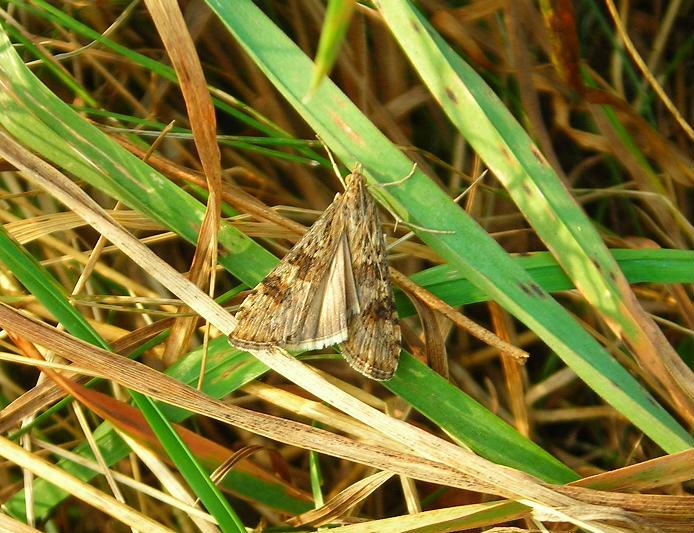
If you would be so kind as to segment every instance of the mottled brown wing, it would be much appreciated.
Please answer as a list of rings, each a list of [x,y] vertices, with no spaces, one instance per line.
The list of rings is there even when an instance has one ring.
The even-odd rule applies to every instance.
[[[337,195],[334,201],[308,231],[244,301],[236,314],[237,326],[229,337],[230,343],[236,347],[248,349],[276,346],[282,346],[293,349],[314,349],[338,343],[346,338],[348,321],[359,309],[345,229],[345,218],[341,195]]]
[[[363,178],[356,170],[347,180],[347,189],[345,193],[345,204],[347,233],[352,257],[352,266],[361,311],[349,321],[347,339],[340,344],[341,351],[347,361],[355,370],[372,379],[379,380],[389,380],[397,368],[401,342],[401,336],[387,264],[387,252],[382,230],[374,202],[367,192]]]

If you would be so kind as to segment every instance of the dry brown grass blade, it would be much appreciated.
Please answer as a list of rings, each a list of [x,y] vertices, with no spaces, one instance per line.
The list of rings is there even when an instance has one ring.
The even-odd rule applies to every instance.
[[[40,533],[40,530],[34,528],[22,522],[16,520],[12,518],[0,511],[0,531],[4,531],[16,533]]]
[[[217,263],[217,238],[221,208],[221,171],[220,154],[216,139],[216,116],[199,59],[177,2],[173,0],[144,0],[152,17],[178,77],[183,94],[194,139],[207,182],[209,194],[205,215],[199,230],[196,250],[189,274],[189,279],[203,289],[209,286],[212,292],[214,287],[214,267]],[[196,319],[191,317],[181,317],[174,323],[165,347],[164,360],[167,364],[174,362],[187,348],[196,325]]]
[[[657,165],[668,177],[682,185],[689,186],[694,185],[694,163],[691,152],[687,152],[666,138],[648,122],[630,107],[625,105],[615,106],[616,112],[621,122],[627,126],[640,148],[648,157],[653,159]],[[663,190],[663,194],[669,196],[669,191]]]
[[[265,446],[255,445],[250,446],[246,446],[241,449],[229,454],[226,460],[215,469],[210,475],[210,479],[216,484],[220,483],[224,478],[236,465],[243,464],[245,459],[249,457],[258,451],[265,450]],[[308,501],[312,500],[309,495],[304,493],[300,494]]]
[[[285,390],[256,381],[245,385],[240,389],[256,398],[267,402],[295,415],[319,422],[328,428],[332,428],[340,432],[354,437],[366,442],[370,442],[384,444],[385,436],[359,421],[342,413],[323,403],[294,394]],[[388,447],[393,448],[401,448],[394,442],[389,440]]]
[[[640,491],[675,485],[694,479],[694,448],[679,453],[661,457],[582,479],[557,489],[577,499],[588,502],[598,501],[626,508],[646,517],[662,531],[688,533],[694,530],[694,496],[686,495],[681,496],[675,495],[618,493],[613,491]],[[585,494],[581,494],[581,488],[589,488],[598,490]]]
[[[74,229],[84,225],[84,221],[74,213],[68,212],[61,212],[37,216],[32,218],[19,219],[4,225],[5,229],[21,244],[25,244],[41,238],[52,233]],[[130,229],[147,230],[163,230],[162,225],[135,211],[119,210],[109,210],[108,213],[123,226]]]
[[[353,442],[328,433],[320,440],[311,429],[312,439],[305,439],[307,429],[298,424],[293,426],[292,441],[288,441],[288,435],[278,431],[279,419],[254,413],[252,419],[244,412],[239,412],[194,391],[148,368],[128,360],[121,360],[107,352],[99,351],[101,358],[106,358],[114,373],[113,379],[128,381],[124,385],[156,398],[281,441],[363,463],[418,479],[441,480],[442,469],[447,472],[445,484],[451,484],[451,478],[475,490],[497,494],[522,502],[545,516],[574,523],[590,531],[610,530],[601,522],[606,519],[630,522],[629,515],[620,510],[579,504],[524,473],[496,465],[449,442],[373,409],[331,384],[314,371],[279,348],[251,352],[260,361],[331,405],[360,420],[408,447],[422,457],[411,456],[405,472],[398,462],[388,461],[389,467],[383,466],[385,450],[367,452]],[[158,273],[158,278],[175,294],[226,335],[234,329],[235,321],[228,313],[111,219],[93,200],[57,170],[24,149],[8,136],[0,133],[0,152],[19,169],[26,178],[40,185],[81,216],[146,270]],[[53,337],[43,326],[22,317],[6,306],[0,306],[0,322],[11,328],[24,327],[22,334],[40,344],[35,338],[36,332]],[[71,339],[66,348],[66,335],[59,339],[52,339],[48,345],[63,356],[88,368],[90,361],[83,360],[79,352],[95,348]],[[153,390],[153,383],[164,385],[163,389]],[[102,360],[97,368],[105,368]],[[284,419],[281,424],[291,424]],[[143,382],[142,375],[149,377]]]
[[[461,8],[453,9],[441,9],[433,13],[431,21],[438,30],[447,36],[481,67],[494,68],[483,48],[479,46],[474,37],[468,29],[468,25],[474,21],[491,15],[503,9],[505,0],[493,0],[484,2],[476,2]]]
[[[469,333],[483,342],[498,349],[504,355],[508,355],[519,361],[524,361],[529,357],[527,352],[501,339],[496,335],[488,330],[480,326],[457,311],[451,306],[424,289],[423,289],[395,269],[389,268],[391,277],[395,283],[412,297],[422,302],[435,311],[438,312]]]
[[[612,492],[604,492],[593,490],[587,490],[583,487],[571,486],[565,486],[558,489],[563,493],[569,495],[578,500],[593,504],[600,503],[629,510],[644,517],[653,518],[660,517],[688,524],[691,532],[694,528],[694,496],[685,496],[654,494],[639,494]]]
[[[457,506],[421,512],[416,514],[392,517],[379,520],[333,528],[330,532],[349,533],[400,533],[404,531],[411,532],[435,532],[439,533],[475,530],[499,523],[499,515],[505,521],[511,521],[522,518],[523,514],[506,503],[494,502]],[[514,528],[516,533],[523,531],[518,528]],[[485,532],[489,532],[493,529],[484,529]]]
[[[584,478],[570,484],[577,486],[587,487],[605,491],[610,490],[631,491],[646,490],[685,482],[694,479],[694,448],[681,452],[653,459],[607,472]]]
[[[498,527],[492,527],[485,530],[485,533],[537,533],[542,530],[536,528],[528,529],[519,527],[509,526],[502,526]],[[446,531],[452,531],[451,529]]]
[[[448,359],[446,351],[445,339],[442,332],[436,316],[434,310],[423,303],[415,297],[412,301],[420,320],[425,341],[425,349],[427,361],[431,368],[445,379],[449,380]]]
[[[631,39],[628,35],[623,25],[617,9],[612,0],[604,0],[606,5],[615,25],[618,34],[622,40],[628,52],[639,69],[668,110],[674,118],[676,122],[688,136],[690,141],[694,141],[694,130],[682,116],[677,108],[659,84],[640,55]]]
[[[393,473],[387,472],[378,472],[351,485],[329,500],[322,506],[287,520],[288,524],[296,527],[308,524],[315,526],[319,526],[325,524],[334,520],[346,512],[352,507],[367,497],[380,487],[393,476]]]
[[[531,434],[528,406],[526,402],[525,389],[527,381],[523,365],[524,361],[515,360],[510,357],[501,357],[501,363],[505,378],[507,402],[513,417],[513,425],[520,433],[527,437]],[[512,319],[506,311],[494,302],[489,302],[488,306],[494,327],[500,337],[514,346],[518,344]]]

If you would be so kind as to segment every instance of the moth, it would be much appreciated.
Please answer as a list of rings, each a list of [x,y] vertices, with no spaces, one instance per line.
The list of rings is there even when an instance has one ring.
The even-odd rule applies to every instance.
[[[228,338],[233,346],[243,349],[259,349],[276,346],[299,350],[310,350],[338,344],[345,359],[355,370],[374,380],[389,380],[397,368],[401,337],[388,270],[386,246],[375,203],[367,191],[361,167],[357,166],[345,180],[345,192],[337,194],[330,205],[276,267],[258,284],[241,305],[236,315],[237,325]]]

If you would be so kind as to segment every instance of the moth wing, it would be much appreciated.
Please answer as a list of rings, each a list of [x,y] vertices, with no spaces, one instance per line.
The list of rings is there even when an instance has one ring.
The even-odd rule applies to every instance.
[[[344,236],[344,220],[340,194],[308,231],[285,256],[275,269],[260,282],[241,305],[236,315],[237,326],[228,338],[233,346],[250,349],[272,346],[285,346],[298,349],[316,348],[339,342],[346,337],[349,315],[358,312],[358,302],[351,267],[345,270],[344,265],[348,258],[349,249]],[[345,302],[350,302],[352,313],[345,312]]]
[[[340,344],[343,356],[354,369],[371,379],[380,380],[390,379],[397,368],[401,342],[401,336],[388,269],[386,245],[374,202],[366,191],[362,176],[353,174],[348,185],[345,202],[350,208],[346,210],[347,219],[346,224],[349,243],[352,254],[352,264],[359,302],[360,313],[349,321],[347,339]]]
[[[323,278],[319,289],[315,292],[306,312],[301,325],[296,329],[296,333],[287,339],[286,346],[291,349],[316,349],[339,343],[345,340],[348,335],[348,323],[350,318],[359,311],[359,301],[352,270],[351,257],[346,232],[343,231],[328,272]]]

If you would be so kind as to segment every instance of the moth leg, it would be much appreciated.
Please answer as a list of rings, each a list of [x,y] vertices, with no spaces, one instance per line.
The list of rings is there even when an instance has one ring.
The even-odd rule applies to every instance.
[[[379,188],[386,188],[392,186],[397,186],[401,185],[411,178],[415,173],[417,169],[417,164],[418,163],[414,162],[412,168],[408,174],[402,178],[395,181],[382,183],[373,184],[368,186]]]
[[[485,169],[465,190],[454,199],[454,203],[457,203],[466,195],[486,176],[488,169]],[[433,233],[453,233],[441,230],[435,230],[419,227],[401,220],[389,210],[389,212],[396,221],[394,229],[396,229],[399,222],[414,229],[417,229]],[[388,246],[388,250],[390,250],[399,244],[411,238],[415,234],[412,232],[409,233],[400,238],[396,241]],[[416,164],[415,162],[412,171],[404,178],[395,182],[380,184],[383,187],[402,183],[411,177],[416,169]]]

